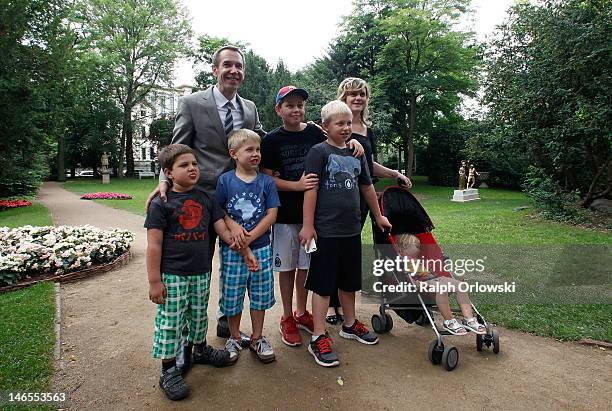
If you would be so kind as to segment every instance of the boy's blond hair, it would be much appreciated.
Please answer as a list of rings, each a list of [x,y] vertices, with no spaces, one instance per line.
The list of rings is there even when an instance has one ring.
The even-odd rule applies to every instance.
[[[412,234],[406,233],[404,234],[398,234],[396,237],[396,243],[399,249],[402,250],[407,248],[411,246],[415,246],[420,249],[421,247],[421,243],[418,237]]]
[[[186,145],[182,144],[170,144],[161,150],[158,155],[158,159],[160,166],[162,170],[169,169],[171,170],[175,162],[178,157],[184,154],[192,154],[195,156],[194,150],[190,147]]]
[[[350,77],[343,80],[340,84],[337,91],[337,99],[346,102],[347,97],[350,92],[364,90],[366,95],[366,100],[364,106],[364,108],[360,114],[361,119],[364,124],[368,126],[372,124],[369,120],[369,115],[368,100],[371,94],[370,89],[368,84],[364,79],[354,77]]]
[[[247,141],[252,140],[256,141],[261,144],[261,139],[259,135],[255,132],[251,130],[247,129],[241,129],[233,131],[229,136],[228,141],[228,149],[239,150]]]
[[[344,115],[342,114],[350,115],[352,119],[352,113],[349,107],[343,102],[339,100],[333,100],[324,105],[321,110],[321,117],[323,122],[327,124],[331,121],[332,118],[338,115]]]

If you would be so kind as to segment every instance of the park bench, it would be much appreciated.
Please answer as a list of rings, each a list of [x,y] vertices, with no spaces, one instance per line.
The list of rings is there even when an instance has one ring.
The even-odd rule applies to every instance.
[[[156,176],[154,172],[150,171],[139,171],[139,179],[141,179],[144,177],[150,177],[155,178]]]

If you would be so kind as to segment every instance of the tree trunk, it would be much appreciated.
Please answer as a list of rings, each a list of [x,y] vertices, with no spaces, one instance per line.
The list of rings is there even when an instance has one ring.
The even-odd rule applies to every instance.
[[[57,180],[60,182],[66,182],[65,169],[65,139],[62,133],[58,138],[58,144],[57,165],[58,175]]]
[[[130,116],[128,126],[126,134],[126,154],[127,176],[130,177],[134,177],[134,164],[133,141],[133,129],[131,119],[131,114]]]
[[[416,96],[413,92],[410,96],[409,117],[409,122],[408,126],[404,140],[404,149],[406,162],[405,175],[411,178],[413,169],[414,155],[414,145],[413,141],[414,131],[416,120]]]

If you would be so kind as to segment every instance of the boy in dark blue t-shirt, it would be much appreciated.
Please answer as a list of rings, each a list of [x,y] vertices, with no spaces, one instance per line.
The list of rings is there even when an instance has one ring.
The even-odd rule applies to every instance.
[[[162,202],[159,197],[155,198],[148,209],[145,225],[147,229],[147,250],[146,255],[150,300],[157,305],[153,353],[153,357],[162,360],[162,372],[158,383],[170,400],[179,400],[189,395],[189,388],[182,377],[182,371],[176,364],[176,357],[179,352],[183,324],[187,324],[188,354],[194,348],[193,359],[195,363],[205,363],[220,366],[230,363],[229,352],[217,350],[205,344],[211,265],[208,254],[210,234],[207,229],[212,225],[223,241],[231,243],[231,234],[224,221],[224,212],[208,194],[194,189],[200,174],[194,151],[183,143],[166,146],[159,154],[160,165],[168,178],[172,180],[172,189],[168,194],[166,203]],[[241,253],[253,259],[251,251],[245,248]]]
[[[215,195],[218,202],[231,218],[247,231],[247,247],[257,259],[255,266],[246,264],[238,253],[226,245],[222,244],[221,273],[222,292],[220,309],[229,319],[230,336],[226,343],[226,350],[230,352],[230,362],[237,362],[241,349],[240,323],[245,292],[249,292],[252,333],[250,340],[250,349],[265,363],[275,361],[275,355],[270,342],[262,335],[265,311],[274,305],[274,281],[272,267],[272,254],[270,242],[270,228],[275,222],[280,202],[273,178],[257,171],[261,159],[260,146],[260,138],[255,132],[242,128],[232,133],[228,140],[229,153],[236,163],[236,169],[226,172],[219,177]]]
[[[306,156],[304,168],[305,173],[315,173],[319,178],[318,187],[304,192],[303,223],[300,238],[302,244],[309,245],[316,240],[317,246],[311,257],[310,269],[304,286],[313,292],[312,298],[314,330],[308,349],[319,365],[330,367],[339,365],[339,360],[332,348],[332,342],[325,330],[325,317],[331,294],[337,290],[344,313],[344,323],[339,335],[366,344],[377,344],[378,336],[367,329],[355,316],[355,293],[361,289],[361,260],[360,191],[366,201],[379,228],[384,231],[391,228],[389,221],[381,214],[365,160],[352,157],[347,142],[351,135],[352,113],[345,103],[335,100],[325,105],[321,112],[323,129],[327,132],[327,140],[313,147]]]

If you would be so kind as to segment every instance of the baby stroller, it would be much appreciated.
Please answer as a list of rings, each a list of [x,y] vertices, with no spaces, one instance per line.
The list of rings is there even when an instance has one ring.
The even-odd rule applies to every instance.
[[[393,226],[391,233],[381,232],[373,222],[373,236],[376,258],[396,258],[399,254],[395,239],[398,234],[410,233],[418,237],[421,243],[422,258],[426,261],[437,261],[443,263],[446,259],[431,232],[435,226],[420,203],[407,189],[399,187],[388,187],[380,194],[379,203],[382,214],[386,216]],[[435,306],[435,301],[430,294],[421,294],[417,291],[410,293],[389,293],[384,291],[380,293],[381,301],[378,314],[373,315],[371,320],[373,329],[380,334],[388,332],[393,328],[392,317],[385,311],[392,310],[408,323],[415,323],[421,326],[430,326],[437,337],[431,342],[428,349],[428,358],[434,365],[441,364],[450,372],[458,365],[459,356],[457,348],[443,343],[442,335],[452,335],[447,330],[439,328],[433,320],[432,310]],[[495,354],[499,352],[499,333],[488,324],[472,303],[472,308],[478,321],[486,327],[486,334],[476,336],[476,349],[481,352],[484,344],[488,348],[492,347]],[[416,287],[413,277],[403,272],[394,272],[383,274],[382,281],[387,284],[398,284],[406,278]],[[451,273],[444,269],[444,264],[432,264],[439,269],[431,270],[434,275],[452,277]],[[461,312],[455,308],[452,312]]]

